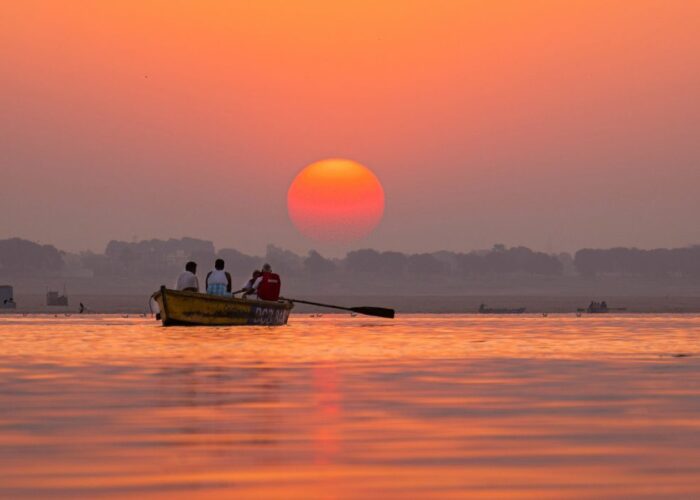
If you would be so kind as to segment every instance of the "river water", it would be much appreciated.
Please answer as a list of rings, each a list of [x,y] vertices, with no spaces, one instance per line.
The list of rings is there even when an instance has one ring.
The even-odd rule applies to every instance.
[[[0,498],[86,497],[209,498],[503,498],[700,497],[700,315],[541,316],[407,315],[391,320],[332,315],[314,318],[293,314],[287,327],[163,328],[149,318],[112,316],[0,316]]]

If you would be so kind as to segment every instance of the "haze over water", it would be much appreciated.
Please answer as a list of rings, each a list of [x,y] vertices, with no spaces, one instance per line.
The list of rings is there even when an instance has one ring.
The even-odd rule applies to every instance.
[[[270,242],[303,254],[312,248],[336,257],[360,247],[413,252],[490,248],[495,242],[550,251],[571,251],[584,247],[677,247],[700,243],[700,227],[693,221],[699,211],[700,57],[700,3],[695,1],[655,1],[547,0],[542,2],[437,0],[330,2],[326,0],[254,1],[181,0],[73,2],[26,0],[0,2],[0,173],[0,213],[4,214],[0,237],[17,236],[74,251],[102,251],[107,241],[193,236],[256,255]],[[371,169],[384,187],[387,202],[383,221],[367,239],[340,246],[308,240],[297,231],[288,216],[286,200],[291,183],[303,167],[319,160],[339,157],[357,161]]]
[[[700,419],[700,315],[541,316],[405,315],[391,321],[335,315],[312,318],[296,315],[285,328],[163,328],[150,319],[113,317],[0,316],[0,498],[56,496],[186,498],[215,495],[244,498],[453,497],[531,498],[680,497],[700,496]]]

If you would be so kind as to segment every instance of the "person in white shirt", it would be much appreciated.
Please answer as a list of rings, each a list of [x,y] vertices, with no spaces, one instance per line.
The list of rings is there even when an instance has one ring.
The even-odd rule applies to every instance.
[[[251,277],[243,286],[241,290],[243,293],[242,298],[246,298],[247,295],[255,293],[255,289],[254,285],[258,279],[263,273],[259,270],[254,270]]]
[[[232,281],[231,276],[228,272],[224,271],[225,263],[223,259],[217,259],[215,262],[215,269],[209,272],[206,278],[207,293],[213,295],[226,296],[230,296],[232,291]]]
[[[176,290],[183,291],[188,291],[199,292],[199,284],[198,279],[196,276],[197,265],[194,261],[189,261],[185,267],[185,271],[180,274],[177,280],[176,286]]]

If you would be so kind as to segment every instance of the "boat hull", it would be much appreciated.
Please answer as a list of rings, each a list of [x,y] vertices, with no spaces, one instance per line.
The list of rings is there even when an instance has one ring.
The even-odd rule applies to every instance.
[[[278,326],[286,324],[293,304],[287,301],[275,301],[247,300],[235,298],[215,296],[201,293],[180,291],[173,290],[163,287],[151,297],[157,302],[160,309],[160,316],[163,326],[240,326],[247,325]]]

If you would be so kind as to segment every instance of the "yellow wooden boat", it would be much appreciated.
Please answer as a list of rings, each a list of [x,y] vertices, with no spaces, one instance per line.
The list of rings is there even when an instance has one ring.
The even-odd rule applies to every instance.
[[[276,326],[286,324],[291,310],[293,306],[292,302],[284,300],[276,301],[249,300],[237,298],[217,296],[194,292],[172,290],[163,286],[151,296],[157,303],[160,309],[160,316],[163,326],[187,325],[212,326],[255,325]]]

